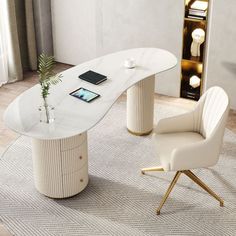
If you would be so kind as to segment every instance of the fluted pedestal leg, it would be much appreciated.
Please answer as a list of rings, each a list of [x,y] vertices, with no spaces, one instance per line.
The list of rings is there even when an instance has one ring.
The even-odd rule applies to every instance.
[[[34,176],[35,186],[38,191],[43,194],[49,197],[54,198],[64,198],[72,196],[77,194],[83,190],[87,186],[88,182],[88,168],[87,145],[87,132],[68,138],[64,139],[52,140],[44,140],[34,139],[32,140],[33,148],[33,160]]]
[[[129,89],[127,91],[127,127],[129,131],[133,134],[138,135],[146,135],[152,132],[153,126],[154,99],[155,76],[151,76],[140,82],[139,82]]]

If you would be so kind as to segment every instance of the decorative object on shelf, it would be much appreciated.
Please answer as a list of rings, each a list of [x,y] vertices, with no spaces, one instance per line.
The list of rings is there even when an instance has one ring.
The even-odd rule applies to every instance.
[[[62,74],[57,74],[53,71],[53,67],[55,63],[54,58],[53,56],[48,56],[44,53],[40,55],[38,59],[39,63],[38,68],[39,79],[39,83],[41,87],[41,95],[43,99],[43,104],[39,107],[40,115],[40,121],[43,122],[47,123],[51,123],[55,120],[54,113],[54,107],[48,104],[48,98],[50,87],[53,85],[55,85],[61,81]]]
[[[133,58],[129,58],[125,60],[124,65],[126,68],[130,69],[135,68],[136,64],[135,63],[135,59]]]
[[[206,11],[208,7],[208,2],[199,0],[198,0],[194,1],[194,2],[191,6],[190,8],[193,9],[202,11]]]
[[[189,85],[194,88],[196,88],[200,86],[201,81],[199,77],[194,75],[194,76],[191,77],[189,81]]]
[[[202,1],[196,1],[190,6],[188,14],[188,18],[200,19],[201,20],[206,19],[207,14],[208,2]]]
[[[200,48],[201,44],[205,41],[205,31],[203,29],[199,28],[195,29],[192,33],[192,38],[193,40],[191,46],[191,55],[194,57],[200,57]]]

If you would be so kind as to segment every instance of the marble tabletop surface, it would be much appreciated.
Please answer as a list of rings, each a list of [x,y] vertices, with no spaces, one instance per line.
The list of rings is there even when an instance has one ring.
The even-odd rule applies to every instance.
[[[174,67],[177,63],[176,57],[171,53],[165,50],[154,48],[137,48],[118,52],[97,58],[74,67],[62,72],[63,77],[60,83],[51,87],[49,98],[49,103],[55,107],[55,122],[48,124],[40,122],[40,114],[38,109],[42,102],[40,91],[40,86],[36,85],[21,94],[9,105],[4,114],[4,121],[7,126],[18,133],[39,139],[58,139],[70,137],[84,132],[90,129],[98,123],[105,115],[121,94],[134,84],[152,75],[154,75]],[[83,101],[69,95],[69,93],[81,87],[83,87],[101,95],[101,97],[89,103]],[[92,70],[107,76],[107,80],[99,85],[94,85],[82,80],[77,77],[88,70]],[[134,58],[137,67],[131,69],[124,68],[124,61],[128,58]]]

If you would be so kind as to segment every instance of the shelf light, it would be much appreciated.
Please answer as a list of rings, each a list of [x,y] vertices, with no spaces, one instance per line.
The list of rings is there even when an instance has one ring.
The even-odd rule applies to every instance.
[[[203,64],[201,63],[197,65],[197,71],[200,75],[203,71]]]
[[[186,0],[185,3],[186,7],[190,2],[191,0]]]

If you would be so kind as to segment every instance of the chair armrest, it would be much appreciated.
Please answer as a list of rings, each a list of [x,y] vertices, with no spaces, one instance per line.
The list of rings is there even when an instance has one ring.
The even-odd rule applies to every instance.
[[[158,134],[168,133],[183,132],[193,131],[193,125],[194,125],[193,121],[194,111],[192,111],[176,116],[162,119],[158,122],[156,127],[154,128],[154,132]]]
[[[205,139],[205,140],[190,144],[180,148],[176,149],[173,150],[170,162],[170,169],[174,171],[182,170],[186,170],[198,168],[202,168],[212,166],[216,164],[218,160],[219,152],[219,148],[211,142],[214,140],[209,139]]]

